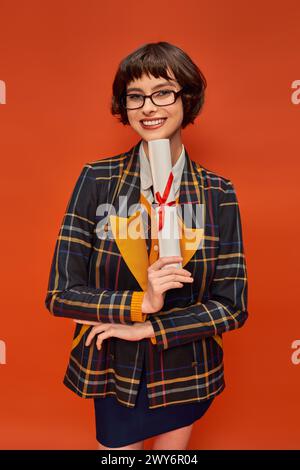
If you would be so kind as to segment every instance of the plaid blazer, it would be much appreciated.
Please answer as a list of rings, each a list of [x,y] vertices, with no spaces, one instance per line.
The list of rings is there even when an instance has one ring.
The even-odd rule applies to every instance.
[[[80,397],[87,398],[115,396],[119,403],[127,407],[135,406],[144,359],[147,373],[147,386],[150,409],[179,403],[198,402],[220,394],[225,387],[224,374],[222,333],[242,327],[247,318],[247,276],[239,207],[234,187],[230,180],[210,171],[192,160],[185,148],[185,162],[178,200],[178,216],[183,232],[180,242],[184,268],[191,272],[195,282],[166,292],[163,308],[155,314],[144,314],[141,309],[142,299],[147,286],[147,268],[158,256],[155,246],[157,234],[153,234],[150,243],[143,237],[134,239],[123,236],[131,223],[138,220],[142,224],[146,233],[150,223],[150,205],[140,193],[140,165],[138,155],[140,141],[127,152],[84,164],[68,203],[56,242],[50,273],[45,306],[53,316],[76,319],[127,324],[150,320],[155,332],[155,338],[145,338],[139,341],[127,341],[113,337],[104,340],[100,352],[96,346],[96,337],[88,348],[84,343],[92,325],[76,324],[68,364],[63,381],[64,385]],[[138,210],[128,215],[124,210],[124,200],[129,208],[134,204]],[[181,216],[185,207],[189,208],[189,225]],[[187,240],[191,239],[195,234],[197,241],[189,250]],[[199,228],[199,214],[194,211],[197,205],[203,208],[200,218],[202,222]],[[101,204],[106,204],[106,212]]]

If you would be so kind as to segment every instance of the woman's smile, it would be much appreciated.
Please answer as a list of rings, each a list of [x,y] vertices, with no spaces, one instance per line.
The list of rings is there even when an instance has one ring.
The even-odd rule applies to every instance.
[[[151,119],[144,119],[140,121],[141,125],[143,128],[148,130],[157,129],[163,126],[167,118],[159,118],[153,119],[153,118]]]

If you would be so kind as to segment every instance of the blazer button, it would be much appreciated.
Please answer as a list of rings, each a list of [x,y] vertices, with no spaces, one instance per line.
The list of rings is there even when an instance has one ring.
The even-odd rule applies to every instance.
[[[158,251],[159,248],[157,244],[155,245],[154,246],[154,250],[157,251]]]
[[[110,354],[111,359],[114,359],[114,355],[115,354],[111,353]]]

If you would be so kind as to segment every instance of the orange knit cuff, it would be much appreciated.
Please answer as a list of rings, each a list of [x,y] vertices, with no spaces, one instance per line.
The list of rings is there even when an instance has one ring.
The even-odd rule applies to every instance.
[[[147,315],[147,314],[142,312],[142,305],[143,299],[145,292],[143,291],[134,291],[132,295],[131,304],[131,313],[130,311],[131,316],[131,320],[134,322],[145,322]]]

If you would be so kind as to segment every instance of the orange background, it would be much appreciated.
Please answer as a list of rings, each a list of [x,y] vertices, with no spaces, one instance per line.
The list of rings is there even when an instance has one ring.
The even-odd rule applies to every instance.
[[[140,137],[129,127],[124,127],[109,113],[112,83],[119,61],[134,49],[147,42],[167,41],[184,49],[204,72],[208,82],[205,107],[195,123],[183,131],[183,141],[192,159],[211,170],[232,180],[236,189],[240,206],[249,281],[249,319],[241,330],[225,333],[224,340],[226,388],[205,416],[195,424],[189,449],[299,449],[299,405],[300,365],[293,365],[291,343],[300,337],[298,300],[299,238],[298,200],[299,190],[299,128],[300,106],[292,103],[292,81],[299,79],[300,5],[298,1],[277,2],[256,0],[246,3],[239,0],[207,2],[175,0],[168,5],[161,2],[74,0],[15,1],[0,0],[1,19],[0,38],[0,79],[7,83],[7,103],[0,106],[1,199],[2,295],[0,339],[6,342],[7,351],[6,364],[0,365],[0,448],[5,449],[96,449],[93,401],[79,398],[62,384],[70,350],[74,325],[72,320],[53,317],[44,307],[49,271],[56,238],[68,200],[83,163],[128,150]],[[145,442],[149,450],[152,439]]]

